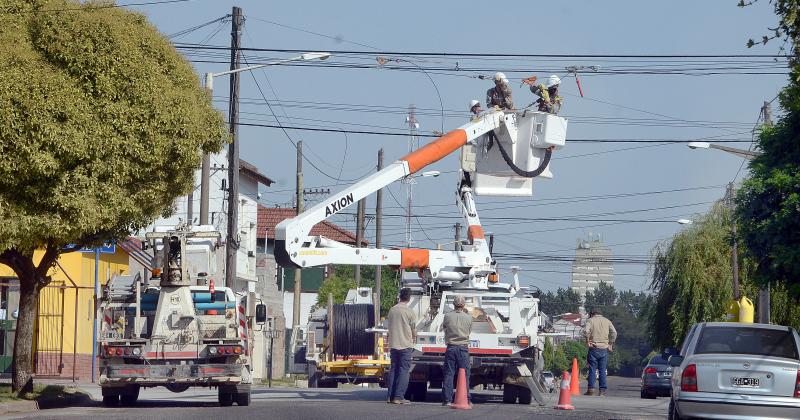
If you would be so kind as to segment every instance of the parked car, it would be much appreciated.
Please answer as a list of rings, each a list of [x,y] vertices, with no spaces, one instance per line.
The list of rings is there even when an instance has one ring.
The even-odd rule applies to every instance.
[[[672,393],[669,408],[669,420],[688,418],[729,419],[800,419],[800,335],[791,327],[761,324],[724,322],[726,323],[700,323],[693,326],[685,338],[683,346],[679,353],[668,358],[669,363],[673,366]]]
[[[553,393],[556,387],[555,384],[555,378],[554,374],[550,371],[543,371],[541,374],[541,381],[545,386],[547,388],[548,392]]]
[[[644,369],[641,378],[641,390],[640,392],[641,398],[652,399],[662,396],[670,396],[672,388],[671,384],[673,367],[668,363],[667,359],[660,355],[657,355],[652,357]]]

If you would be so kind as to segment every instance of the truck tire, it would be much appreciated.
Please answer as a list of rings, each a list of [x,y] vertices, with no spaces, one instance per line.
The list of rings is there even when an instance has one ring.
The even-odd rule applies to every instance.
[[[227,407],[232,405],[234,401],[234,393],[229,390],[219,386],[218,391],[218,399],[220,406]]]
[[[103,396],[102,402],[104,406],[110,407],[114,407],[118,405],[120,401],[120,399],[118,395],[106,395],[108,396]]]
[[[245,392],[241,392],[236,394],[236,402],[238,406],[249,406],[251,401],[251,393],[252,392],[249,391]]]
[[[427,398],[427,382],[414,381],[409,383],[405,396],[406,399],[413,401],[421,402],[425,402]]]
[[[528,405],[532,402],[532,393],[530,389],[524,386],[518,386],[518,392],[517,390],[518,398],[518,404]]]
[[[508,384],[503,384],[503,403],[508,404],[512,404],[516,403],[518,396],[518,388],[516,385]]]
[[[308,383],[307,388],[319,388],[319,373],[316,368],[316,364],[308,363],[307,366]]]
[[[318,388],[338,388],[338,382],[335,380],[320,380],[322,381],[318,381]]]
[[[120,395],[120,399],[121,405],[126,406],[131,406],[135,405],[138,399],[139,395],[140,387],[136,385],[132,385],[134,386],[129,386],[124,389]]]

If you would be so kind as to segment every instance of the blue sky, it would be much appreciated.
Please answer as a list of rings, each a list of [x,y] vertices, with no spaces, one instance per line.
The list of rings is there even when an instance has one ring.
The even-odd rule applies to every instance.
[[[519,87],[519,78],[535,75],[545,77],[553,71],[564,77],[568,65],[600,66],[600,70],[651,69],[657,65],[687,67],[686,61],[608,58],[529,58],[457,60],[443,57],[403,57],[424,68],[446,69],[428,72],[440,94],[447,118],[441,121],[439,98],[428,76],[419,72],[389,70],[375,67],[375,51],[522,54],[649,54],[688,55],[775,54],[778,44],[746,49],[747,38],[758,38],[777,21],[766,1],[741,10],[734,1],[501,2],[393,2],[315,1],[297,2],[196,0],[182,3],[130,7],[143,12],[164,34],[172,34],[228,14],[234,4],[243,8],[245,19],[244,47],[314,51],[364,50],[363,55],[336,55],[326,63],[357,63],[370,69],[278,66],[242,75],[241,123],[276,124],[261,95],[267,98],[282,125],[401,132],[406,129],[404,111],[411,103],[420,108],[420,131],[452,129],[464,124],[469,99],[483,100],[490,84],[474,76],[510,68],[516,104],[533,102],[533,95]],[[606,144],[570,143],[570,139],[693,139],[700,138],[749,139],[763,102],[773,99],[786,80],[783,74],[668,75],[618,73],[580,76],[585,98],[579,96],[574,78],[565,78],[561,89],[566,101],[561,114],[570,119],[567,146],[556,155],[551,165],[555,178],[534,183],[534,197],[526,199],[478,198],[485,229],[496,234],[495,253],[534,253],[571,258],[577,239],[597,232],[617,256],[643,259],[659,239],[668,238],[682,227],[676,223],[606,223],[586,221],[492,221],[492,217],[548,218],[566,216],[636,220],[675,220],[702,213],[725,192],[724,185],[747,174],[738,157],[713,150],[691,150],[682,144]],[[351,183],[330,178],[355,179],[374,168],[377,149],[384,148],[387,162],[406,154],[406,137],[287,130],[292,140],[303,140],[307,158],[329,176],[304,163],[305,186],[340,190]],[[454,156],[432,166],[444,173],[441,177],[420,180],[414,191],[415,214],[447,216],[453,219],[425,217],[414,220],[415,246],[428,247],[451,240],[458,212],[454,204],[458,161]],[[290,204],[294,182],[295,150],[281,129],[241,127],[241,155],[278,183],[262,192],[264,205]],[[529,261],[522,266],[522,281],[547,290],[570,285],[570,262]],[[229,46],[230,24],[213,24],[179,38],[175,42]],[[646,264],[616,264],[616,287],[643,291],[649,283]],[[223,53],[211,55],[186,51],[199,73],[227,70]],[[399,245],[404,242],[402,217],[386,217],[384,243]],[[249,63],[289,57],[293,53],[245,52]],[[217,107],[226,109],[227,79],[215,81]],[[384,194],[386,214],[403,214],[391,194]],[[400,183],[389,188],[400,203],[406,199]],[[342,215],[335,222],[354,229],[354,218]],[[690,67],[719,66],[713,63],[694,63]],[[369,199],[368,212],[374,211],[374,199]],[[454,71],[457,66],[478,71]],[[748,148],[747,142],[731,146]]]

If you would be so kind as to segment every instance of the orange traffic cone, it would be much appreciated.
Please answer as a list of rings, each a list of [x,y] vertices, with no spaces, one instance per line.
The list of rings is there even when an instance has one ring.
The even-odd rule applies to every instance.
[[[465,372],[465,368],[459,368],[458,375],[457,383],[455,400],[451,407],[451,408],[456,409],[463,409],[468,410],[472,408],[467,395],[467,386]]]
[[[573,362],[570,377],[570,391],[571,395],[580,395],[579,378],[578,362],[576,358],[573,358]]]
[[[564,370],[563,375],[560,387],[560,391],[558,405],[553,408],[563,410],[573,410],[576,408],[571,404],[570,389],[569,385],[570,381],[570,375]]]

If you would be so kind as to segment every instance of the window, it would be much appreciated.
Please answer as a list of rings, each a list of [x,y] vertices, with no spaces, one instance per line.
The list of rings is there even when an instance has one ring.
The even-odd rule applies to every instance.
[[[735,327],[706,327],[702,331],[698,341],[695,354],[712,353],[750,354],[793,359],[798,359],[798,349],[791,330],[781,330],[761,328]]]

